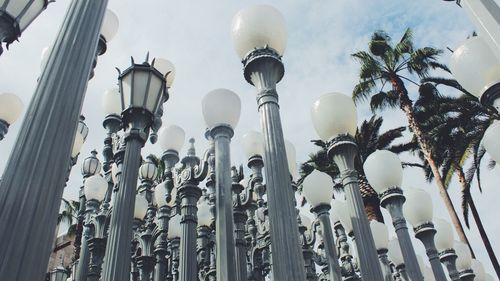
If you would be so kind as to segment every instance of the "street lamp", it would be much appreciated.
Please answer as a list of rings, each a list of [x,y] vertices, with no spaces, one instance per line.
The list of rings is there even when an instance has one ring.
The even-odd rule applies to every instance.
[[[479,98],[481,103],[486,106],[491,106],[500,112],[500,58],[496,57],[492,50],[480,35],[466,39],[465,43],[456,49],[450,59],[449,66],[452,73],[456,80],[469,92],[473,95]]]
[[[388,248],[388,254],[390,259],[393,263],[395,266],[397,272],[402,280],[406,280],[404,281],[410,280],[407,274],[407,273],[402,252],[401,251],[400,244],[397,238],[394,238],[389,241]]]
[[[240,117],[241,103],[239,96],[230,90],[224,89],[217,89],[206,94],[202,101],[202,110],[205,121],[208,127],[215,146],[215,174],[216,178],[215,182],[216,196],[216,251],[217,257],[216,264],[218,280],[241,280],[246,277],[246,272],[236,272],[233,218],[233,205],[230,151],[230,143],[231,139],[234,134],[233,128],[237,125]]]
[[[336,163],[340,170],[349,210],[357,243],[358,254],[361,270],[363,276],[369,276],[376,281],[383,280],[381,269],[379,263],[375,246],[368,221],[365,213],[358,182],[358,175],[355,169],[355,160],[358,155],[357,146],[353,137],[355,134],[357,126],[357,114],[355,105],[351,98],[345,95],[338,93],[330,93],[320,97],[313,105],[311,112],[314,127],[317,133],[323,141],[328,142],[328,157]]]
[[[4,138],[8,131],[9,126],[13,124],[19,117],[22,111],[24,106],[21,100],[16,95],[8,93],[0,94],[0,141]]]
[[[415,252],[408,230],[405,218],[403,214],[403,205],[405,201],[405,197],[401,188],[403,173],[402,165],[400,159],[396,154],[386,150],[377,150],[368,156],[363,166],[365,174],[370,184],[377,192],[380,196],[381,200],[380,204],[390,213],[395,230],[398,238],[408,274],[411,280],[423,280],[423,276],[419,269]]]
[[[470,250],[466,244],[460,241],[454,241],[454,248],[456,252],[457,256],[456,265],[459,272],[461,281],[472,281],[476,278],[472,267],[472,258]]]
[[[356,252],[356,242],[353,231],[353,224],[348,209],[347,203],[345,201],[335,200],[331,200],[331,207],[330,220],[334,223],[334,227],[338,241],[339,254],[342,264],[342,272],[345,280],[361,280],[357,273],[359,270],[357,258],[353,262],[353,257],[350,251],[347,236],[351,237],[353,242],[353,252]]]
[[[57,267],[52,271],[50,273],[50,281],[66,281],[68,277],[68,273],[66,269],[61,265]]]
[[[311,211],[315,213],[321,225],[327,258],[329,275],[330,280],[338,281],[342,280],[341,270],[338,263],[338,257],[335,248],[335,242],[333,236],[332,227],[329,216],[329,211],[331,207],[330,203],[332,200],[334,193],[332,179],[326,174],[315,170],[306,177],[303,183],[303,193],[307,200],[311,205]]]
[[[165,84],[164,75],[153,66],[146,61],[141,64],[136,64],[132,58],[132,65],[119,75],[119,82],[122,110],[122,120],[126,133],[124,137],[126,142],[121,179],[114,201],[106,250],[106,257],[103,269],[103,281],[122,280],[129,278],[130,266],[130,242],[132,238],[132,221],[134,210],[135,194],[139,168],[141,164],[141,157],[140,152],[147,139],[156,111],[164,95],[168,95]]]
[[[91,221],[92,217],[98,213],[100,203],[104,198],[108,189],[108,182],[103,177],[98,174],[98,167],[100,170],[100,164],[97,165],[92,157],[88,157],[82,166],[82,173],[88,176],[85,179],[83,190],[85,200],[80,202],[85,202],[84,211],[81,215],[84,228],[82,232],[81,243],[81,249],[76,272],[73,280],[80,281],[86,281],[89,271],[89,263],[90,259],[89,242],[92,237]]]
[[[294,202],[294,195],[291,186],[290,172],[287,166],[287,160],[278,103],[278,94],[276,90],[276,85],[284,75],[284,68],[281,58],[285,49],[287,38],[286,23],[280,12],[268,5],[255,5],[239,11],[234,17],[232,23],[232,37],[237,52],[244,66],[244,76],[247,82],[256,87],[258,108],[260,115],[264,140],[264,157],[266,161],[266,183],[274,188],[268,189],[267,194],[268,198],[271,242],[271,250],[273,257],[272,272],[275,280],[305,280],[305,275],[299,238],[296,234],[298,227]]]
[[[375,220],[370,221],[370,226],[374,239],[375,244],[377,251],[380,263],[381,264],[384,278],[385,281],[393,281],[393,280],[390,262],[387,255],[388,251],[389,238],[387,226],[384,224]]]
[[[0,56],[3,50],[1,44],[2,42],[6,43],[8,49],[9,45],[18,39],[23,31],[27,28],[38,15],[46,8],[49,3],[55,0],[1,0],[0,3]]]
[[[434,218],[434,225],[436,230],[435,241],[436,247],[439,253],[439,257],[441,262],[445,265],[448,271],[448,274],[452,281],[460,281],[460,277],[456,267],[456,262],[457,256],[454,248],[453,237],[453,231],[451,225],[445,220],[437,218]]]
[[[413,226],[414,227],[415,237],[422,242],[424,246],[435,277],[437,281],[446,281],[447,279],[439,259],[439,255],[436,247],[434,238],[436,231],[432,222],[433,212],[432,200],[430,195],[424,190],[415,188],[409,188],[405,190],[407,201],[404,207],[404,211],[408,219]]]

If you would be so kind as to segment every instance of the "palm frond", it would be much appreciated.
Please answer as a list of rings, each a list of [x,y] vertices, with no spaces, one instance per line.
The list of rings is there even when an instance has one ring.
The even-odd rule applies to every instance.
[[[370,79],[366,80],[360,80],[358,84],[354,87],[352,95],[353,101],[357,104],[361,101],[368,100],[368,99],[372,93],[376,85],[375,81]]]
[[[399,95],[393,90],[385,92],[381,91],[378,93],[372,96],[370,100],[370,107],[372,111],[373,112],[374,112],[388,108],[395,108],[399,106]]]
[[[395,49],[395,53],[396,55],[395,59],[397,60],[405,54],[409,54],[414,51],[413,50],[413,33],[411,29],[407,28],[404,34],[400,40],[396,45],[394,49]]]

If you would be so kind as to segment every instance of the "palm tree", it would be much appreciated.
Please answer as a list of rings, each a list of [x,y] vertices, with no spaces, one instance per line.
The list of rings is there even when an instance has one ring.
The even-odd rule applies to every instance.
[[[77,201],[69,200],[69,201],[63,198],[62,200],[63,206],[64,206],[62,211],[58,214],[57,221],[57,223],[58,227],[61,223],[66,222],[70,222],[70,226],[68,229],[67,234],[70,235],[76,234],[77,225],[74,222],[76,218],[76,215],[79,209],[79,202]]]
[[[456,175],[461,186],[462,200],[461,204],[464,220],[468,228],[470,228],[468,218],[469,206],[488,254],[498,276],[500,279],[500,267],[473,200],[470,190],[473,177],[477,175],[479,189],[481,185],[479,177],[481,159],[483,158],[485,151],[480,144],[485,131],[495,117],[488,108],[482,106],[476,98],[466,94],[456,98],[441,96],[433,84],[425,83],[421,86],[421,94],[414,106],[417,118],[425,133],[430,136],[435,156],[443,174],[445,185],[449,185],[454,174]],[[467,172],[464,172],[464,164],[468,158],[473,158]],[[432,180],[432,173],[428,173],[429,167],[425,165],[429,181]]]
[[[454,226],[461,240],[469,244],[462,226],[448,193],[434,156],[432,148],[427,137],[423,132],[415,116],[413,104],[406,87],[405,82],[421,86],[411,78],[415,77],[419,80],[428,77],[429,71],[436,69],[448,70],[446,66],[436,60],[443,51],[429,47],[417,48],[413,46],[411,29],[407,29],[399,42],[395,45],[391,45],[391,38],[383,31],[378,31],[374,33],[369,44],[369,52],[361,51],[352,55],[361,65],[358,83],[353,90],[353,100],[358,103],[370,98],[370,105],[373,112],[387,107],[394,108],[399,107],[407,117],[409,127],[412,131],[425,160],[429,166]]]
[[[399,127],[380,134],[380,131],[383,121],[382,117],[372,116],[369,120],[365,120],[358,129],[355,135],[355,139],[359,150],[359,157],[356,163],[356,169],[359,174],[359,184],[364,203],[366,213],[369,220],[375,220],[383,222],[382,214],[380,210],[380,201],[377,193],[368,182],[364,173],[363,166],[364,160],[372,153],[378,149],[387,149],[397,153],[404,151],[403,147],[399,145],[391,145],[395,140],[401,137],[405,127]],[[340,182],[340,173],[338,167],[331,161],[327,158],[327,145],[321,140],[311,141],[322,149],[309,155],[309,160],[301,164],[300,170],[301,178],[298,182],[300,184],[306,176],[310,174],[315,169],[327,173],[332,179],[334,187],[337,191],[341,191],[343,187]]]

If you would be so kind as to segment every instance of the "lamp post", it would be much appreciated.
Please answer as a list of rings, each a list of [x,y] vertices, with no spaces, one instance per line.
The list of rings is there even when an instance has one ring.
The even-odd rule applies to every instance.
[[[256,5],[240,11],[233,19],[232,26],[232,35],[235,46],[244,66],[244,75],[247,82],[255,86],[257,90],[257,101],[264,141],[264,157],[266,161],[266,182],[270,187],[267,192],[268,198],[271,242],[271,249],[273,256],[272,273],[275,280],[305,280],[305,275],[301,251],[299,243],[298,226],[294,204],[294,195],[291,186],[290,172],[288,171],[283,133],[281,124],[276,86],[284,74],[284,67],[281,58],[286,45],[286,24],[282,15],[273,7],[265,5]]]
[[[476,36],[468,39],[454,51],[450,59],[449,66],[452,73],[456,80],[470,93],[480,99],[481,103],[486,106],[493,107],[500,112],[500,58],[497,58],[492,50],[481,36]],[[475,2],[490,1],[488,0],[480,0]]]
[[[390,259],[395,266],[397,272],[394,274],[399,275],[399,277],[404,281],[409,281],[411,280],[407,274],[406,268],[404,263],[404,259],[401,251],[400,244],[397,238],[394,238],[389,241],[388,248],[388,254]]]
[[[210,226],[212,225],[213,219],[211,212],[211,206],[208,201],[208,198],[200,200],[202,201],[198,204],[198,245],[197,249],[198,257],[198,268],[200,272],[200,278],[205,278],[204,280],[210,279],[210,277],[206,278],[212,273],[210,271],[211,241],[212,231]]]
[[[373,219],[370,223],[370,227],[372,231],[376,248],[381,266],[383,271],[384,281],[394,281],[392,274],[390,263],[387,255],[388,251],[388,246],[389,242],[388,237],[388,231],[386,225]]]
[[[236,125],[240,117],[241,101],[237,94],[227,89],[217,89],[208,93],[202,100],[202,110],[204,118],[214,142],[215,148],[215,174],[216,178],[215,182],[216,200],[216,230],[217,280],[240,280],[241,276],[236,272],[233,218],[233,211],[232,188],[230,152],[230,140],[234,133],[233,129]],[[226,105],[221,108],[221,104]]]
[[[126,145],[120,184],[115,198],[111,217],[109,233],[102,276],[104,281],[124,280],[129,277],[130,267],[129,250],[132,237],[132,218],[136,185],[141,160],[140,151],[146,140],[157,108],[164,95],[168,95],[165,85],[164,74],[157,70],[154,65],[150,65],[147,61],[142,64],[135,64],[132,59],[132,66],[119,75],[122,110],[122,120],[127,132],[125,136]]]
[[[423,280],[423,275],[419,268],[415,252],[408,230],[405,218],[403,214],[403,205],[406,199],[401,188],[403,171],[401,161],[397,155],[387,150],[377,150],[368,156],[363,167],[367,178],[371,185],[380,195],[381,200],[380,204],[390,213],[392,220],[398,239],[404,259],[409,278],[412,280]]]
[[[22,111],[24,106],[21,100],[16,95],[8,93],[0,94],[0,142],[4,138],[8,131],[9,126],[15,122],[19,117]]]
[[[2,43],[6,43],[8,49],[9,45],[18,39],[21,35],[21,34],[43,10],[45,10],[48,4],[55,1],[53,0],[24,0],[18,1],[2,0],[0,3],[0,56],[3,50],[1,44]]]
[[[368,276],[376,281],[383,280],[382,273],[379,263],[375,246],[368,221],[365,212],[358,184],[358,175],[355,169],[355,159],[358,154],[357,147],[353,137],[356,131],[356,125],[357,115],[355,105],[350,97],[339,93],[332,93],[321,96],[314,104],[311,110],[312,118],[315,130],[323,141],[328,142],[328,157],[336,163],[340,171],[350,215],[352,222],[356,240],[361,271],[363,276]]]
[[[455,251],[453,248],[453,232],[450,224],[446,221],[438,218],[434,218],[434,223],[436,231],[435,237],[434,237],[437,250],[439,251],[439,256],[440,260],[446,267],[448,271],[448,274],[452,281],[460,281],[460,277],[456,267],[456,262],[457,256]]]
[[[185,281],[196,280],[197,276],[196,246],[197,226],[197,203],[202,193],[198,183],[204,180],[208,172],[207,158],[209,153],[206,153],[204,158],[200,164],[200,159],[195,154],[194,139],[189,139],[191,146],[188,150],[188,155],[182,159],[183,169],[180,175],[180,183],[177,190],[177,195],[180,201],[180,223],[181,231],[180,240],[179,259],[180,263],[178,272],[180,281]]]
[[[62,260],[60,265],[50,272],[49,276],[49,280],[52,281],[66,281],[68,277],[68,273],[66,269],[63,267]]]
[[[176,281],[180,280],[179,277],[179,265],[180,255],[179,251],[180,243],[180,238],[182,234],[181,217],[179,214],[176,214],[170,218],[169,225],[169,230],[167,236],[170,242],[170,266],[169,270],[167,274],[167,280],[170,281],[174,280]]]
[[[352,238],[354,243],[355,240],[352,221],[348,211],[348,207],[346,201],[334,200],[331,203],[331,209],[330,220],[334,223],[334,227],[336,232],[337,240],[337,247],[339,251],[342,264],[341,270],[345,280],[357,281],[361,279],[356,273],[359,269],[356,261],[353,260],[353,258],[348,241],[348,236]]]
[[[75,0],[71,2],[67,13],[27,111],[16,142],[10,156],[0,184],[0,242],[0,276],[7,280],[40,280],[45,273],[52,244],[57,214],[62,196],[70,156],[85,91],[97,48],[99,34],[108,0],[98,1]],[[18,6],[21,1],[2,1],[4,7],[8,4]],[[34,4],[41,1],[28,1]],[[38,14],[29,12],[24,15]],[[33,265],[25,268],[26,264]],[[31,233],[38,233],[34,237]],[[27,20],[25,26],[31,21]]]
[[[88,244],[89,241],[92,237],[92,231],[96,231],[93,228],[91,223],[92,217],[98,213],[100,203],[104,198],[107,190],[108,184],[106,180],[101,176],[95,173],[95,175],[88,177],[85,181],[84,189],[86,201],[85,203],[84,222],[81,251],[75,278],[76,281],[87,281],[89,269],[90,254]]]
[[[457,261],[456,259],[457,270],[459,271],[460,279],[462,281],[472,281],[476,278],[472,267],[472,259],[470,251],[468,247],[464,243],[459,241],[454,241],[454,248],[457,254]]]
[[[100,171],[101,165],[96,156],[97,152],[95,150],[91,152],[92,155],[84,160],[82,166],[82,174],[84,178],[84,185],[80,191],[80,203],[84,211],[79,214],[78,218],[83,226],[83,236],[80,237],[81,243],[80,251],[78,253],[79,256],[75,279],[77,281],[87,281],[88,268],[90,257],[88,246],[88,241],[90,238],[90,229],[89,225],[92,215],[97,212],[99,203],[104,197],[107,187],[107,181],[103,190],[102,199],[100,196],[102,191],[101,188],[102,180],[106,181],[97,175]],[[90,202],[91,198],[95,201]]]
[[[249,276],[248,280],[260,281],[264,280],[268,264],[266,259],[268,251],[268,244],[265,237],[269,237],[269,228],[263,225],[266,217],[264,213],[268,214],[267,206],[265,204],[263,197],[266,191],[266,186],[263,182],[262,170],[264,166],[262,155],[264,155],[264,140],[261,133],[254,131],[249,131],[243,136],[242,141],[243,149],[248,160],[247,165],[252,171],[247,184],[243,184],[248,188],[252,188],[255,193],[255,202],[248,209],[248,219],[247,223],[249,244],[251,248],[250,258],[248,268]],[[261,243],[262,239],[266,242]]]
[[[324,173],[314,170],[311,174],[306,177],[303,183],[303,189],[304,195],[312,207],[311,210],[317,217],[320,222],[323,235],[323,239],[325,244],[325,250],[327,257],[328,265],[329,279],[333,281],[338,281],[342,280],[340,267],[338,261],[338,257],[335,248],[335,242],[333,237],[332,226],[330,221],[329,210],[331,209],[330,202],[333,197],[333,192],[332,181],[330,177]]]
[[[174,185],[174,180],[172,170],[174,166],[179,160],[179,153],[185,141],[185,133],[183,129],[175,125],[172,125],[168,127],[160,129],[159,134],[159,142],[164,152],[162,158],[165,164],[165,174],[164,181],[156,186],[154,194],[158,205],[158,210],[157,217],[159,234],[157,236],[154,246],[154,254],[156,258],[156,262],[154,276],[154,281],[165,281],[167,276],[165,275],[168,266],[166,256],[168,252],[168,244],[167,239],[169,222],[172,211],[176,203],[176,189]]]
[[[169,229],[168,227],[172,210],[175,206],[175,200],[176,192],[175,188],[169,195],[165,181],[156,186],[154,195],[158,204],[157,220],[158,232],[154,245],[154,252],[156,264],[154,274],[154,280],[162,281],[166,280],[167,261],[166,256],[168,253],[168,243],[167,238]],[[168,195],[170,198],[169,202],[166,200]]]
[[[439,259],[439,255],[436,247],[434,238],[436,233],[436,230],[432,221],[433,211],[432,200],[430,195],[422,189],[410,188],[406,189],[407,199],[404,209],[406,216],[414,228],[415,236],[418,239],[422,242],[425,248],[434,276],[437,281],[446,281],[447,279]]]

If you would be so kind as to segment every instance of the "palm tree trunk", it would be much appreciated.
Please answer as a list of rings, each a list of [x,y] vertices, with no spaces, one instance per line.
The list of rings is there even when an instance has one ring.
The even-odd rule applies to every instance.
[[[358,180],[359,186],[363,201],[365,212],[369,221],[376,220],[376,221],[384,223],[383,216],[380,207],[380,200],[376,191],[371,186],[363,173],[359,173]]]
[[[374,220],[379,222],[384,223],[383,217],[380,208],[380,200],[377,199],[379,198],[363,198],[364,208],[367,215],[369,221],[370,221]]]
[[[494,269],[496,273],[498,278],[500,279],[500,266],[497,259],[489,239],[485,230],[478,212],[469,190],[470,187],[466,180],[465,175],[461,166],[456,169],[460,184],[462,185],[462,192],[466,191],[469,192],[469,197],[463,200],[467,200],[467,203],[469,206],[482,240]]]
[[[416,137],[420,148],[433,173],[435,181],[438,187],[440,195],[443,201],[458,235],[460,240],[469,246],[472,256],[475,256],[471,246],[466,236],[463,228],[450,197],[445,186],[437,165],[433,158],[431,148],[420,127],[416,120],[411,100],[409,99],[407,91],[401,79],[397,78],[393,78],[391,81],[393,89],[399,94],[400,107],[407,117],[409,126]]]

